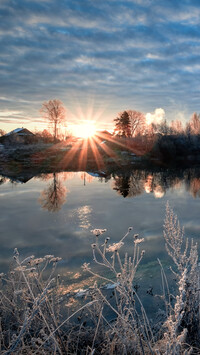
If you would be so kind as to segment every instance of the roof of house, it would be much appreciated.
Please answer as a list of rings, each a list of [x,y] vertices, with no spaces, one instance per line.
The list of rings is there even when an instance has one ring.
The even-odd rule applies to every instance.
[[[5,135],[5,136],[9,136],[15,134],[22,136],[25,136],[32,135],[30,136],[34,135],[32,132],[27,129],[22,127],[23,128],[18,128],[14,130],[13,130],[10,132],[6,134]]]

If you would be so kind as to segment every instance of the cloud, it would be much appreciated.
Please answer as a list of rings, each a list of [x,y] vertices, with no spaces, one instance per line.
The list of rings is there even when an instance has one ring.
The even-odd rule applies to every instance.
[[[148,113],[145,115],[147,124],[152,124],[152,123],[156,124],[160,124],[164,119],[165,117],[165,113],[164,109],[160,108],[156,108],[154,112],[152,113]]]
[[[200,90],[198,77],[200,73],[199,61],[200,41],[199,43],[200,29],[199,22],[200,10],[198,1],[193,0],[189,2],[185,0],[169,2],[151,0],[113,0],[107,1],[77,0],[59,1],[59,7],[56,0],[30,0],[6,1],[2,0],[0,6],[0,75],[1,85],[0,90],[1,110],[22,111],[31,122],[36,117],[43,101],[53,98],[60,98],[71,112],[76,112],[74,97],[84,109],[88,97],[93,96],[96,107],[105,103],[104,120],[111,121],[119,111],[129,108],[145,112],[152,112],[155,107],[165,107],[166,116],[173,116],[171,102],[174,101],[173,110],[184,105],[184,110],[190,114],[194,111],[200,111],[200,103],[199,99]]]
[[[0,111],[0,117],[4,117],[15,116],[21,116],[22,112],[20,111],[11,111],[3,110],[5,111]]]

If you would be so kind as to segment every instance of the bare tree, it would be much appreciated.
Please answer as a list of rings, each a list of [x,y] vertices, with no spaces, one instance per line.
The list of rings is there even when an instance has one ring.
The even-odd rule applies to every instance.
[[[177,120],[172,120],[170,125],[170,129],[172,134],[183,134],[184,130],[182,123],[180,120],[176,119]]]
[[[53,137],[51,133],[46,129],[45,129],[41,132],[41,136],[46,143],[51,142],[53,141]]]
[[[145,128],[145,124],[146,120],[145,119],[145,115],[139,111],[129,110],[127,112],[129,116],[130,122],[130,127],[131,135],[132,137],[137,135],[139,133],[143,133],[143,132]]]
[[[66,115],[66,110],[63,104],[60,100],[54,99],[55,100],[50,100],[42,104],[42,107],[40,111],[43,117],[48,120],[52,124],[54,132],[54,141],[56,141],[57,137],[58,130],[58,126],[62,123],[64,123]]]
[[[195,135],[200,134],[200,117],[195,111],[192,116],[188,124],[190,132],[190,134]]]

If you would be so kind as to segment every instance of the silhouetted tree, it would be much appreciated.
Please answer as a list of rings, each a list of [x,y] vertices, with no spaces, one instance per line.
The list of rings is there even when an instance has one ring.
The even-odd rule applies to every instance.
[[[49,100],[48,102],[44,102],[40,111],[43,117],[48,120],[52,124],[54,132],[54,140],[55,142],[57,138],[57,134],[58,126],[62,123],[64,123],[66,115],[66,110],[63,104],[60,100],[55,99],[53,100]]]
[[[115,119],[114,118],[115,126],[115,130],[114,130],[119,136],[130,137],[131,135],[131,127],[129,115],[128,115],[127,111],[125,111],[119,114],[121,115]]]
[[[45,209],[51,212],[56,212],[61,209],[62,205],[65,203],[66,199],[66,195],[67,191],[66,187],[62,185],[55,172],[53,175],[53,181],[48,187],[48,188],[42,191],[40,196],[39,201],[43,209]]]
[[[163,120],[159,123],[156,124],[152,123],[152,124],[154,128],[154,132],[162,135],[168,135],[170,133],[170,129],[167,123],[166,119]]]

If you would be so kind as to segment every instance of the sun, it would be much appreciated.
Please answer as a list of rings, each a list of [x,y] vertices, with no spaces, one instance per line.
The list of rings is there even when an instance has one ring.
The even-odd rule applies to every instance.
[[[96,132],[96,128],[94,123],[88,121],[87,123],[79,124],[80,125],[75,125],[73,131],[75,136],[80,137],[86,139],[93,136]]]

